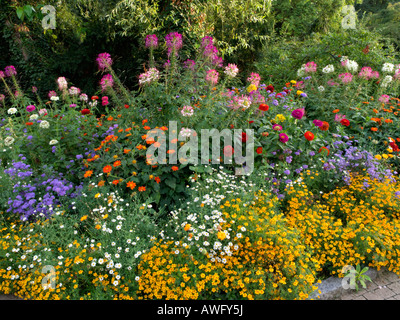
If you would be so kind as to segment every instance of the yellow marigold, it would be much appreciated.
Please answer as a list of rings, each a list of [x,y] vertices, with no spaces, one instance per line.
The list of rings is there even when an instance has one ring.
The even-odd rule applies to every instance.
[[[85,215],[81,217],[80,221],[83,221],[87,219],[88,217],[89,216]]]
[[[382,159],[382,156],[380,155],[375,155],[375,159],[380,160]]]

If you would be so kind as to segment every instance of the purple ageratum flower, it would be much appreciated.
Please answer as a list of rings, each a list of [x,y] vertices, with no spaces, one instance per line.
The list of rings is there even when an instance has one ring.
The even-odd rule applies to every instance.
[[[15,76],[17,74],[16,70],[14,66],[10,65],[10,66],[5,67],[5,73],[7,77]]]
[[[290,174],[290,170],[288,169],[287,169],[283,172],[285,175],[289,175]]]
[[[145,39],[145,47],[148,48],[153,49],[157,48],[158,44],[158,39],[156,35],[154,34],[150,35],[147,35]]]
[[[167,54],[168,56],[169,57],[174,50],[176,57],[178,54],[178,52],[182,47],[183,46],[182,35],[177,32],[171,32],[170,34],[166,35],[165,39],[167,48],[168,48]]]
[[[28,112],[32,112],[37,108],[33,105],[28,105],[26,108],[26,109]]]
[[[96,61],[100,70],[103,71],[108,70],[111,66],[113,62],[109,53],[100,53],[97,58]]]
[[[305,110],[303,109],[296,109],[292,111],[292,116],[295,118],[301,120],[305,113]]]
[[[107,74],[105,75],[104,75],[100,82],[100,86],[101,84],[102,91],[104,91],[108,88],[112,88],[114,83],[114,82],[113,78],[111,74]]]
[[[283,143],[284,143],[288,142],[289,138],[287,135],[288,134],[282,133],[280,134],[279,135],[279,141]]]

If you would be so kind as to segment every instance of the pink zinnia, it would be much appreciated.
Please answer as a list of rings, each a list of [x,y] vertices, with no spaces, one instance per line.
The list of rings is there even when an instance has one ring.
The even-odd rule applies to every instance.
[[[323,121],[315,119],[314,121],[313,119],[313,124],[318,127],[321,127],[323,125]]]
[[[288,134],[282,133],[280,134],[279,135],[279,141],[283,143],[286,143],[289,139],[290,138],[286,135]]]
[[[112,88],[114,83],[113,79],[111,74],[105,74],[101,80],[100,84],[103,92],[105,90],[108,88]]]
[[[208,70],[206,76],[206,81],[212,83],[210,84],[216,85],[218,81],[219,73],[214,69],[210,70]]]
[[[47,114],[47,110],[45,109],[40,109],[39,111],[39,115],[46,115]]]
[[[57,93],[54,91],[49,91],[48,96],[50,98],[54,96],[57,96]]]
[[[112,62],[111,55],[108,53],[103,53],[99,54],[96,60],[98,64],[99,69],[103,71],[104,71],[110,68],[112,64]]]
[[[275,124],[274,126],[273,124],[273,128],[272,126],[273,130],[277,131],[281,131],[282,130],[282,126],[277,124]]]
[[[37,108],[33,105],[28,105],[26,108],[26,109],[28,112],[32,112]]]
[[[294,111],[293,109],[292,116],[297,119],[302,119],[303,115],[304,117],[305,111],[304,109],[295,109]]]
[[[14,66],[10,65],[10,66],[5,67],[5,73],[7,77],[15,76],[17,74],[16,70]]]

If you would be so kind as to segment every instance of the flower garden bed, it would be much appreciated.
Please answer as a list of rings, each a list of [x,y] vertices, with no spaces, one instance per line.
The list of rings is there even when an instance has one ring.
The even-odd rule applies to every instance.
[[[154,35],[146,37],[145,45],[150,49],[149,69],[139,76],[140,90],[133,92],[124,87],[112,68],[112,57],[106,53],[99,54],[97,61],[102,76],[99,91],[90,97],[61,77],[57,79],[58,89],[48,93],[48,101],[44,103],[34,86],[31,93],[25,93],[19,88],[16,69],[9,65],[0,75],[7,97],[2,94],[3,114],[0,131],[2,146],[0,180],[0,292],[28,299],[222,299],[227,300],[250,299],[307,299],[320,281],[333,275],[343,277],[343,266],[364,266],[387,269],[400,274],[400,203],[399,158],[400,64],[385,63],[379,71],[367,66],[360,69],[357,63],[344,56],[338,64],[320,67],[311,61],[299,68],[299,79],[280,84],[263,83],[258,73],[249,74],[245,87],[235,78],[239,71],[234,64],[224,65],[211,37],[203,38],[198,55],[194,60],[179,58],[183,43],[180,33],[170,33],[165,39],[168,60],[162,65],[155,63],[152,53],[160,44]],[[204,135],[204,130],[233,131],[233,142],[219,144],[217,157],[208,157],[212,148],[201,146],[201,156],[207,151],[206,163],[200,163],[199,154],[187,156]],[[170,138],[163,155],[163,136]]]

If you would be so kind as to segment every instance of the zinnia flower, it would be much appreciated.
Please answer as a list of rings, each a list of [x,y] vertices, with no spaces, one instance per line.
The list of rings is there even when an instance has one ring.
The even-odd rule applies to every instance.
[[[282,133],[280,134],[279,135],[279,141],[283,143],[284,143],[288,142],[289,138],[287,135],[288,134]]]
[[[292,116],[295,118],[301,120],[305,113],[305,110],[303,109],[295,109],[294,111],[293,109]]]
[[[269,106],[266,104],[260,104],[259,106],[259,110],[264,111],[268,111],[269,110]]]
[[[33,105],[28,105],[26,108],[26,109],[28,112],[32,112],[37,108]]]
[[[314,134],[312,132],[308,131],[306,131],[304,135],[304,136],[308,141],[312,141],[314,138]]]
[[[340,120],[340,123],[345,126],[349,126],[350,125],[350,121],[347,119],[344,119]]]

